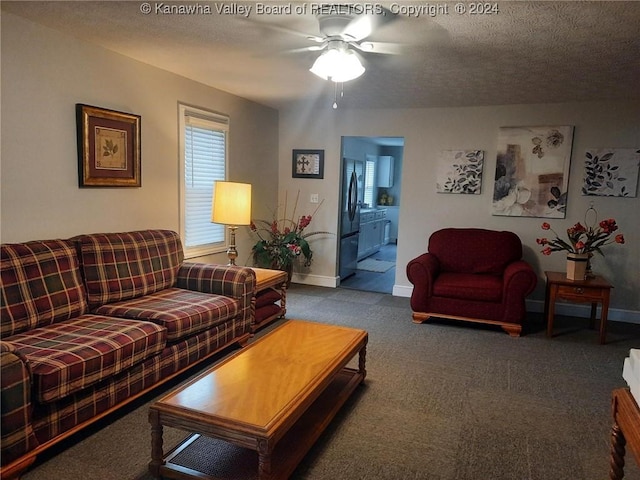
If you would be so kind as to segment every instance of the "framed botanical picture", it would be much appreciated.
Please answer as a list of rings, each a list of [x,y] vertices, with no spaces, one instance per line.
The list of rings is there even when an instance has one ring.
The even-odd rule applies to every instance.
[[[481,191],[481,185],[483,169],[484,155],[484,151],[480,150],[445,150],[441,152],[437,166],[436,185],[436,193],[443,193],[470,194],[480,195]]]
[[[535,127],[501,127],[499,131],[495,179],[492,209],[492,215],[509,216],[555,218],[565,218],[568,187],[569,169],[571,157],[573,137],[573,126],[539,126]]]
[[[310,150],[294,149],[292,157],[292,178],[309,178],[322,179],[324,170],[324,150]]]
[[[601,149],[590,149],[586,151],[584,179],[582,190],[582,195],[628,197],[636,197],[637,193],[638,178],[640,169],[640,149],[634,148],[603,148]]]
[[[76,104],[78,147],[79,187],[141,187],[141,138],[140,129],[141,117],[138,115],[110,110],[81,104]]]

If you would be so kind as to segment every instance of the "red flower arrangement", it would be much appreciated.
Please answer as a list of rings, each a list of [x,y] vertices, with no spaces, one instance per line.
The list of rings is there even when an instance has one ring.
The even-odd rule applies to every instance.
[[[612,238],[613,233],[618,230],[618,226],[613,218],[600,221],[597,227],[586,227],[579,222],[567,229],[568,242],[560,238],[547,222],[544,222],[541,227],[544,230],[549,230],[555,234],[556,238],[551,240],[544,238],[540,238],[536,239],[537,244],[545,247],[541,252],[545,255],[549,255],[555,251],[565,250],[570,253],[591,253],[595,251],[602,255],[601,247],[605,245],[613,243],[624,244],[625,242],[623,234],[617,234]]]
[[[288,269],[299,256],[304,257],[304,266],[310,266],[313,258],[313,253],[307,240],[311,236],[321,234],[330,234],[330,232],[305,232],[323,201],[318,206],[313,215],[303,215],[297,218],[296,213],[299,197],[298,191],[291,217],[286,217],[287,200],[285,195],[285,200],[283,218],[278,218],[278,208],[274,211],[272,221],[257,219],[251,222],[250,229],[259,239],[252,249],[254,264],[265,268]]]

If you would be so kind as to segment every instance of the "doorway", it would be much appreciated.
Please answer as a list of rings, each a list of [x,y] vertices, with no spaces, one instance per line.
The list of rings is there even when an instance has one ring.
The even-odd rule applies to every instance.
[[[351,222],[351,231],[357,230],[357,267],[345,269],[343,264],[345,256],[339,251],[340,287],[345,288],[391,294],[395,283],[399,210],[399,202],[401,190],[401,176],[404,147],[404,137],[380,137],[344,136],[342,140],[342,189],[339,215],[342,219],[348,210],[343,204],[348,205],[346,185],[350,182],[345,173],[353,163],[364,166],[357,173],[358,181],[357,226],[354,230]],[[350,250],[353,243],[353,233],[341,231],[339,238],[350,236]]]

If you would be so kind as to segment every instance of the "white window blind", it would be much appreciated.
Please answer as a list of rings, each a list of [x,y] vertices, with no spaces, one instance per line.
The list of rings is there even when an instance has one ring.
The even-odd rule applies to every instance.
[[[190,107],[181,106],[182,160],[181,190],[182,210],[182,236],[186,257],[193,257],[226,250],[226,237],[225,226],[211,222],[213,187],[215,180],[226,180],[227,137],[228,133],[228,118]]]
[[[372,207],[376,206],[375,205],[373,197],[374,191],[375,169],[376,164],[375,161],[367,160],[365,168],[364,193],[364,203]]]

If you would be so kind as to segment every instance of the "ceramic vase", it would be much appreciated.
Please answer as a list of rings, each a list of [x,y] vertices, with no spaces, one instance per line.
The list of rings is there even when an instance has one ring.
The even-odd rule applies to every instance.
[[[589,257],[587,253],[567,253],[567,266],[566,268],[567,272],[566,274],[568,279],[573,280],[585,280],[588,259]]]

